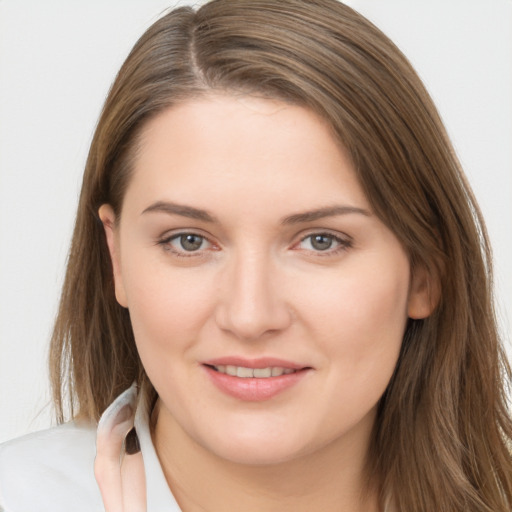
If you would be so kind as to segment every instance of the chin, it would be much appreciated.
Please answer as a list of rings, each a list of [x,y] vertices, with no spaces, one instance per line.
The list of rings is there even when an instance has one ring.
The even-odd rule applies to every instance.
[[[297,433],[291,436],[289,432],[271,432],[268,428],[266,433],[259,431],[250,431],[246,429],[243,431],[231,432],[221,435],[196,440],[207,450],[220,458],[235,464],[267,466],[285,463],[299,458],[316,449],[305,443],[308,435]]]
[[[271,466],[289,462],[299,458],[304,452],[298,448],[289,447],[274,443],[266,443],[261,440],[250,445],[234,443],[229,443],[229,446],[215,446],[215,455],[234,464],[250,466]]]

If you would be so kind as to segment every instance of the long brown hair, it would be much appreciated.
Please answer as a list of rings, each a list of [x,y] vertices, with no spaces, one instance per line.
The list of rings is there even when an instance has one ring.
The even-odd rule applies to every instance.
[[[512,429],[505,388],[512,378],[497,332],[493,306],[490,251],[483,220],[432,101],[408,61],[386,36],[359,14],[335,0],[214,0],[197,10],[182,7],[163,16],[138,41],[119,72],[106,101],[94,137],[87,162],[60,309],[53,334],[50,359],[55,405],[61,422],[68,408],[72,414],[96,420],[108,404],[133,381],[148,381],[136,351],[128,312],[115,301],[110,259],[97,209],[108,202],[119,216],[140,132],[150,119],[173,104],[217,90],[280,99],[310,108],[327,120],[334,134],[348,151],[374,211],[395,234],[409,253],[412,271],[420,265],[440,282],[441,299],[433,314],[425,320],[409,320],[395,372],[380,403],[367,463],[369,478],[379,486],[382,501],[391,496],[398,512],[510,511],[512,507],[512,463],[509,449]]]

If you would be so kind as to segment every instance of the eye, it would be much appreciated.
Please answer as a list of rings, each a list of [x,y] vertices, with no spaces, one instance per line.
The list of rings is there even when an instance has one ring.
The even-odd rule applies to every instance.
[[[158,242],[163,245],[165,249],[170,251],[178,255],[184,256],[193,255],[190,253],[197,253],[210,248],[212,244],[208,240],[206,237],[193,233],[181,233],[170,236]]]
[[[299,243],[297,247],[312,252],[325,252],[331,254],[347,248],[351,246],[351,241],[329,233],[313,233],[303,238]]]
[[[188,252],[196,251],[202,248],[206,244],[206,240],[201,236],[194,234],[183,234],[179,235],[171,240],[171,243],[177,243],[180,248]]]

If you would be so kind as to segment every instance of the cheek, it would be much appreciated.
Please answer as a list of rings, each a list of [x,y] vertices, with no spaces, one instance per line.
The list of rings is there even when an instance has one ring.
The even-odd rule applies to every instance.
[[[205,277],[186,269],[176,269],[158,262],[148,265],[148,261],[142,262],[135,257],[126,261],[123,277],[127,294],[128,307],[137,346],[142,359],[165,361],[166,355],[185,350],[196,341],[198,331],[211,313],[210,287],[205,282]]]
[[[348,283],[348,293],[351,298],[347,302],[345,311],[348,316],[355,319],[353,323],[359,333],[356,338],[363,340],[373,349],[380,347],[385,350],[387,346],[401,342],[407,317],[408,277],[399,272],[382,273],[369,271],[362,280]]]
[[[336,378],[343,379],[348,383],[360,380],[372,380],[381,375],[386,384],[394,369],[402,341],[407,319],[407,303],[409,283],[408,262],[405,256],[387,264],[383,261],[377,262],[358,261],[358,264],[343,269],[342,275],[325,282],[323,287],[313,283],[309,287],[312,291],[302,309],[306,312],[308,328],[315,332],[313,337],[321,347],[323,352],[330,356],[330,365],[336,368]]]
[[[329,411],[330,423],[335,433],[341,424],[347,429],[357,424],[373,410],[387,387],[397,363],[407,319],[406,312],[408,289],[408,273],[388,267],[386,272],[365,266],[365,272],[357,272],[355,268],[332,284],[323,289],[329,293],[313,294],[308,309],[308,326],[311,338],[315,340],[320,351],[324,356],[322,368],[326,373],[318,396],[318,405]]]

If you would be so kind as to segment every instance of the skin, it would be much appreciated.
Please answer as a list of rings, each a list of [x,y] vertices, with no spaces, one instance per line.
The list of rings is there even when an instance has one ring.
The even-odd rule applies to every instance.
[[[349,157],[320,118],[307,109],[275,101],[243,96],[213,95],[174,106],[147,124],[118,222],[108,204],[100,209],[113,262],[117,300],[129,309],[138,349],[145,369],[160,397],[155,414],[154,442],[167,480],[183,510],[306,511],[378,511],[374,494],[363,492],[363,470],[377,402],[387,386],[397,360],[407,317],[422,318],[431,313],[427,277],[420,270],[412,277],[408,256],[394,234],[375,216],[359,184]],[[203,362],[226,355],[250,359],[271,355],[309,368],[297,384],[270,399],[257,402],[239,400],[220,391],[207,376]],[[191,218],[187,212],[161,207],[166,202],[208,211],[212,219]],[[199,250],[186,251],[177,236],[186,233],[199,235]],[[312,219],[297,215],[334,207],[345,209]],[[319,250],[310,235],[322,235],[327,250]]]
[[[146,495],[144,466],[141,451],[129,455],[124,448],[125,438],[134,425],[134,410],[130,405],[126,405],[114,414],[103,415],[97,432],[95,466],[94,464],[95,477],[98,484],[106,512],[146,512]]]

